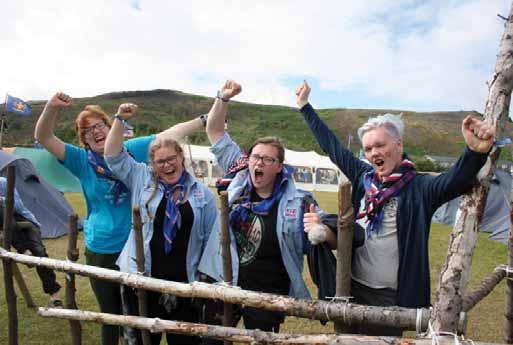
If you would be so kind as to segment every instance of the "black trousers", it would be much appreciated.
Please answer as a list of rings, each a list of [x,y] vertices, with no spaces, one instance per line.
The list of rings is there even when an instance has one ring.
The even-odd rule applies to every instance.
[[[32,255],[38,257],[48,257],[47,253],[42,241],[40,230],[33,224],[29,222],[23,222],[30,225],[21,227],[15,224],[12,234],[13,238],[12,241],[12,245],[18,252],[23,254],[27,249],[31,251]],[[36,267],[37,273],[42,283],[43,291],[47,294],[53,294],[59,291],[61,287],[56,280],[56,276],[53,270],[43,267]]]
[[[354,298],[355,303],[364,305],[381,306],[393,306],[397,305],[396,291],[392,289],[375,289],[359,283],[353,280],[351,281],[351,293]],[[403,330],[401,329],[384,326],[364,325],[350,325],[350,333],[378,336],[402,336]]]

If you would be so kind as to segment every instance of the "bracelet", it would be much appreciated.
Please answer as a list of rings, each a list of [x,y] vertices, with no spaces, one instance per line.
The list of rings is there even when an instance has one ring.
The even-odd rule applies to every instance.
[[[203,114],[198,117],[201,120],[203,127],[206,127],[207,124],[208,114]]]
[[[122,118],[121,117],[117,112],[114,116],[114,119],[116,119],[122,122],[123,124],[126,123],[126,120]]]
[[[221,92],[219,89],[217,92],[216,98],[217,98],[226,103],[230,101],[230,99],[228,98],[223,97]]]

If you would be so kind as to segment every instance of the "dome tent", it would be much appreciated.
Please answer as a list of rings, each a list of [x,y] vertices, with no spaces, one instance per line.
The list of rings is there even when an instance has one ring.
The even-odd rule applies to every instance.
[[[24,204],[35,216],[41,224],[41,234],[43,238],[55,238],[68,233],[68,216],[74,212],[62,193],[49,184],[38,174],[30,161],[2,151],[0,151],[0,176],[6,176],[8,166],[15,166],[15,187]]]

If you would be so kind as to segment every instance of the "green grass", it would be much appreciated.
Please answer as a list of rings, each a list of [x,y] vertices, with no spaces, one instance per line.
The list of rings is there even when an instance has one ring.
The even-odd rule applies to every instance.
[[[503,281],[492,293],[469,313],[469,320],[467,337],[475,341],[492,342],[502,342],[502,337],[504,318],[505,282]],[[50,344],[55,345],[62,345],[70,343],[68,322],[56,319],[47,319],[37,316],[34,310],[28,309],[20,297],[18,301],[19,343],[26,345]],[[480,234],[474,256],[470,279],[470,288],[475,287],[480,281],[482,277],[489,273],[498,265],[506,262],[507,252],[505,245],[488,240],[485,234]],[[431,275],[433,293],[432,302],[437,288],[439,270],[445,258],[447,249],[447,243],[451,229],[445,226],[434,224],[431,229],[430,242]],[[333,333],[332,323],[323,326],[317,321],[288,317],[282,329],[283,332],[302,333]],[[97,304],[90,288],[88,279],[84,277],[77,277],[77,302],[80,309],[98,311]],[[39,280],[34,269],[20,265],[21,270],[31,291],[36,304],[44,307],[47,302],[47,296],[43,294]],[[65,259],[67,240],[67,236],[59,239],[43,241],[51,258]],[[99,325],[92,323],[83,323],[83,344],[99,344]],[[337,195],[333,193],[315,193],[322,208],[329,212],[337,212]],[[7,344],[7,309],[3,294],[0,298],[0,344]],[[78,214],[82,216],[85,214],[85,206],[81,194],[66,194],[67,198],[72,204]],[[316,290],[306,271],[304,275],[313,296],[316,296]],[[80,234],[78,246],[81,250],[80,263],[84,263],[82,234]],[[64,273],[57,272],[59,282],[64,285]],[[0,282],[0,290],[4,291],[3,278]],[[407,334],[413,336],[413,332]]]

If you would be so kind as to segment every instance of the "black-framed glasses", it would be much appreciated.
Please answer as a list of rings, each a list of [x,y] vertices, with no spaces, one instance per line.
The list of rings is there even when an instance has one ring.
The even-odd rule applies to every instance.
[[[257,164],[260,160],[262,161],[264,165],[268,166],[278,162],[278,159],[274,157],[266,156],[262,156],[258,154],[251,154],[249,157],[249,161],[253,164]]]
[[[107,127],[103,120],[101,121],[100,121],[91,126],[87,127],[86,126],[83,130],[85,136],[87,137],[91,137],[93,134],[95,129],[99,131],[101,131],[105,129]]]
[[[177,161],[178,155],[173,155],[157,160],[155,160],[154,163],[157,167],[161,168],[165,166],[167,162],[167,164],[173,164]]]

